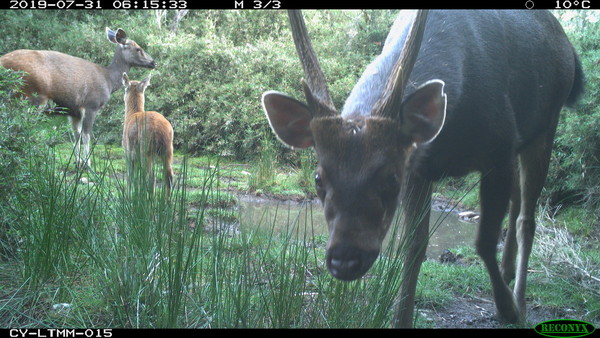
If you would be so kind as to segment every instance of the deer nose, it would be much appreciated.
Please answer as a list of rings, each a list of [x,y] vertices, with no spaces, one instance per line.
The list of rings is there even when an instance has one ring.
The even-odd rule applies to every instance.
[[[351,281],[362,277],[370,268],[378,256],[378,251],[368,251],[352,246],[346,246],[342,245],[331,248],[327,251],[327,256],[326,261],[328,269],[335,278],[346,281]]]

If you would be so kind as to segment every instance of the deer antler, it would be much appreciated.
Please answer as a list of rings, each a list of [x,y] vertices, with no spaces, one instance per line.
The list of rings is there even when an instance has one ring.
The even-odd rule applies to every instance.
[[[376,103],[372,114],[385,117],[391,117],[397,113],[402,102],[404,90],[406,86],[419,51],[428,14],[428,10],[419,10],[416,14],[407,36],[405,43],[398,59],[394,66],[390,77],[387,82],[383,97]]]
[[[305,79],[302,80],[303,88],[307,101],[313,114],[320,116],[324,116],[332,114],[335,110],[325,77],[322,71],[317,57],[311,44],[303,18],[300,10],[289,10],[288,15],[295,45],[304,71]]]

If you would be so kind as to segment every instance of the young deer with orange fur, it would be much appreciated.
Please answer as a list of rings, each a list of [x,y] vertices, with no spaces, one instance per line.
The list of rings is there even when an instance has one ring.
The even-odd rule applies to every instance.
[[[481,217],[475,246],[488,271],[497,311],[501,319],[511,322],[526,320],[525,288],[528,262],[535,230],[535,210],[548,170],[552,145],[561,109],[566,104],[573,104],[583,89],[583,74],[579,59],[557,20],[548,11],[437,11],[401,12],[390,31],[381,54],[368,66],[346,101],[341,114],[337,113],[300,13],[290,10],[289,15],[294,40],[304,71],[303,88],[307,104],[278,92],[270,91],[262,95],[263,106],[272,129],[285,144],[295,148],[314,147],[318,160],[315,179],[316,190],[323,205],[330,235],[326,251],[326,265],[333,276],[342,280],[355,280],[364,275],[376,260],[400,199],[404,210],[404,235],[410,239],[402,272],[402,281],[393,326],[406,327],[412,325],[417,279],[427,246],[433,182],[447,176],[461,176],[473,171],[481,173],[480,191]],[[496,261],[496,250],[502,223],[509,208],[508,230],[501,268]],[[516,276],[514,290],[507,286]]]
[[[53,113],[64,111],[69,117],[75,138],[75,159],[77,164],[90,166],[90,138],[97,111],[105,105],[113,92],[122,86],[121,75],[132,67],[156,68],[157,64],[135,41],[127,39],[125,31],[119,28],[115,31],[106,28],[107,39],[116,45],[112,62],[107,68],[83,59],[55,51],[41,50],[17,50],[0,57],[0,65],[6,68],[26,72],[22,92],[34,105],[45,106],[50,99],[57,105],[57,110],[46,112]],[[80,150],[81,142],[84,147],[84,153],[82,158]]]
[[[159,158],[162,163],[165,182],[166,196],[169,198],[173,181],[172,161],[173,157],[173,128],[169,121],[162,115],[155,111],[146,111],[144,92],[150,82],[149,78],[139,81],[130,81],[126,73],[122,73],[122,80],[125,90],[125,115],[122,144],[125,151],[129,170],[129,181],[139,171],[138,162],[145,159],[146,179],[154,192],[155,179],[152,166],[154,158]]]

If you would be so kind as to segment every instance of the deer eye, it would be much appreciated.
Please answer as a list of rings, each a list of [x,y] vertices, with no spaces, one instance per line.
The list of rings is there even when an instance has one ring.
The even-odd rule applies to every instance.
[[[326,180],[319,171],[315,175],[315,185],[317,194],[321,200],[324,200],[326,195],[325,180]]]
[[[322,188],[323,186],[323,182],[320,174],[318,173],[316,173],[315,176],[315,184],[317,188]]]

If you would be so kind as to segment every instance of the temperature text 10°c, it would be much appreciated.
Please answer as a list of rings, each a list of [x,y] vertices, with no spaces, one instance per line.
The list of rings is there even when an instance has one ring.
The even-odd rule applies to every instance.
[[[576,8],[587,9],[591,8],[591,0],[556,0],[556,5],[554,9],[565,9]]]

